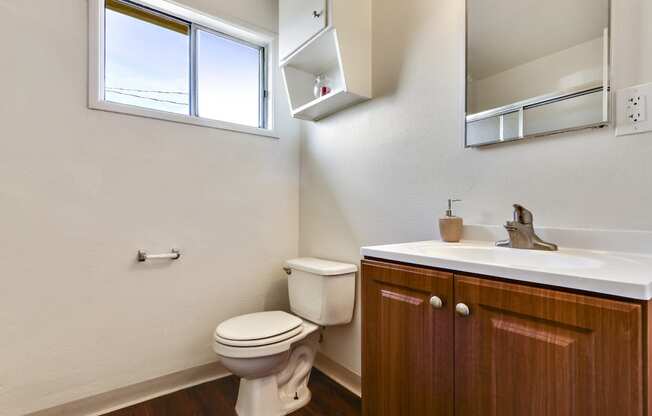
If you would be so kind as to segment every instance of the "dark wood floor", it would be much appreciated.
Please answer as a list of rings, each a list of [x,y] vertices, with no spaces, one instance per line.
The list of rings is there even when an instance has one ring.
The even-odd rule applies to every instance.
[[[232,376],[184,390],[123,409],[104,416],[236,416],[234,408],[237,396],[239,380]],[[312,399],[309,405],[292,414],[292,416],[361,416],[361,404],[360,399],[317,370],[313,370],[309,384],[312,394]]]

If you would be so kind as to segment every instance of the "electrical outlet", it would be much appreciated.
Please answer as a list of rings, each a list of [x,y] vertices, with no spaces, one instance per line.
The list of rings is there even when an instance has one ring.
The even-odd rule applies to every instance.
[[[646,108],[646,96],[637,94],[637,95],[629,97],[627,100],[626,115],[633,123],[640,123],[646,121],[647,117]]]
[[[616,132],[617,136],[637,134],[652,131],[652,121],[648,112],[648,101],[652,94],[652,84],[648,84],[620,90],[617,95],[617,109]]]

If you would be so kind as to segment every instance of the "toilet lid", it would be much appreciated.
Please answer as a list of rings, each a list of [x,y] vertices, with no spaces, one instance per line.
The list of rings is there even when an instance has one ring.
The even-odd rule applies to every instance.
[[[267,312],[255,313],[232,318],[220,324],[216,330],[216,336],[224,340],[239,341],[243,341],[262,340],[270,338],[277,338],[281,335],[286,333],[291,334],[302,325],[303,321],[297,317],[282,311]]]

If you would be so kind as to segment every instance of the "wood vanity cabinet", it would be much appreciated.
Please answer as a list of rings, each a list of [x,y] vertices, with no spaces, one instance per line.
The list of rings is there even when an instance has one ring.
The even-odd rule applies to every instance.
[[[646,304],[532,286],[488,278],[373,260],[364,260],[362,265],[363,351],[363,415],[368,416],[608,416],[638,416],[647,414],[647,379]],[[430,303],[432,296],[444,301],[439,309],[439,302]]]
[[[363,265],[362,308],[363,314],[363,414],[369,416],[432,415],[453,415],[453,350],[454,346],[453,307],[453,275],[429,269],[365,261]],[[442,302],[442,307],[438,309],[431,305],[432,296],[437,296]]]

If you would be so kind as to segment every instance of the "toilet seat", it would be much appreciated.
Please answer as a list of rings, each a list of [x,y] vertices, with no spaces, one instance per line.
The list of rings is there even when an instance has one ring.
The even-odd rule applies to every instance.
[[[320,328],[316,325],[306,321],[301,321],[300,326],[296,329],[278,336],[264,339],[255,340],[254,342],[271,341],[276,338],[276,341],[259,345],[250,344],[250,346],[239,346],[231,345],[235,341],[226,339],[218,335],[216,331],[213,349],[219,356],[231,358],[259,358],[288,352],[292,345],[302,340]],[[247,341],[239,341],[244,344]]]
[[[216,328],[214,336],[216,342],[226,346],[245,348],[257,347],[279,343],[287,340],[299,335],[302,331],[303,320],[293,315],[280,311],[270,311],[243,315],[232,318],[222,323]]]
[[[301,325],[304,321],[298,317],[282,311],[270,311],[243,315],[235,317],[223,322],[216,328],[215,335],[221,339],[235,342],[236,344],[225,342],[229,345],[237,345],[243,342],[247,346],[263,345],[270,342],[259,342],[262,340],[267,340],[280,337],[279,342],[296,334]],[[284,334],[289,334],[283,339]]]
[[[234,340],[222,337],[216,333],[215,336],[215,340],[220,343],[226,345],[236,347],[254,347],[268,345],[273,344],[284,341],[297,335],[301,333],[302,330],[301,325],[291,330],[272,337],[249,340],[241,340],[243,341]]]

